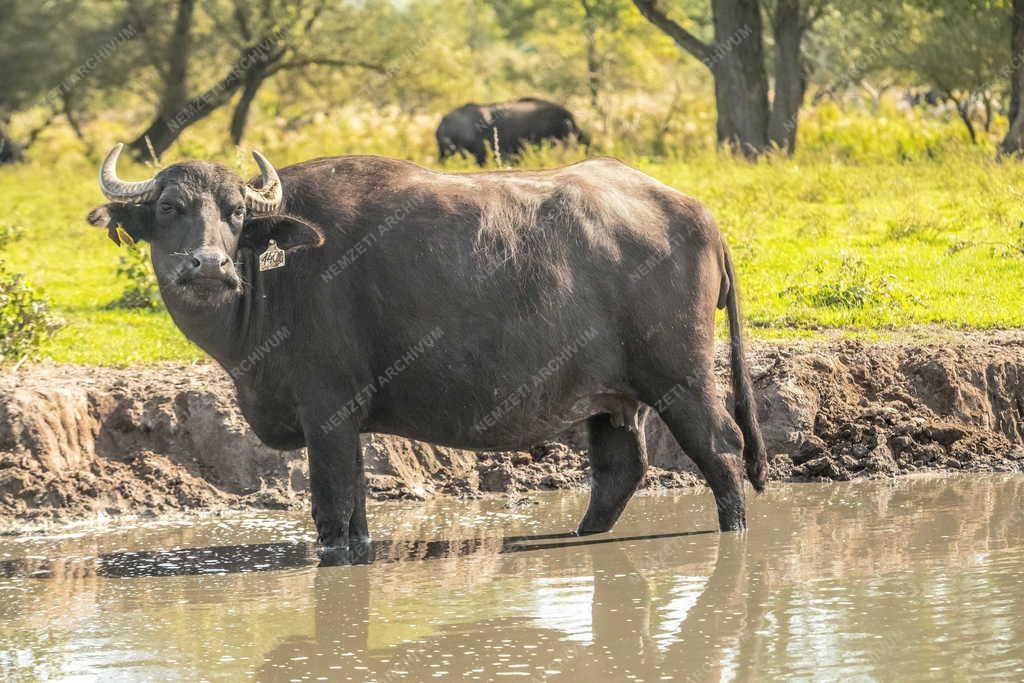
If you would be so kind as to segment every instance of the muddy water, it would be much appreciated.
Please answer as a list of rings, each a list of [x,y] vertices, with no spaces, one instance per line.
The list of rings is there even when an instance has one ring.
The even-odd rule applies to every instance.
[[[508,510],[503,499],[379,505],[372,510],[376,561],[369,565],[318,567],[305,515],[277,513],[232,515],[188,521],[108,524],[46,536],[0,539],[0,671],[5,679],[198,680],[430,680],[434,678],[569,680],[959,680],[1024,679],[1024,477],[973,476],[821,485],[776,485],[770,493],[752,501],[746,536],[716,534],[712,501],[706,493],[669,493],[636,497],[614,533],[583,539],[562,536],[580,517],[586,496],[560,493],[535,495],[524,505]]]

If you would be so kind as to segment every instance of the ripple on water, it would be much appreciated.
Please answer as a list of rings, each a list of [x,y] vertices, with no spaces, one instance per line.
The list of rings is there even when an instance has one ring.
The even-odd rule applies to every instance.
[[[714,506],[707,493],[670,493],[635,497],[614,534],[580,538],[568,535],[586,504],[585,495],[552,493],[532,496],[537,503],[508,511],[500,499],[379,505],[372,512],[375,542],[359,565],[320,567],[306,515],[270,512],[162,522],[109,523],[104,528],[0,540],[0,667],[17,677],[212,678],[379,680],[442,678],[576,680],[669,680],[684,671],[695,680],[858,677],[882,680],[1021,679],[1024,668],[1024,516],[1020,511],[1024,476],[979,476],[841,484],[778,486],[751,501],[747,535],[714,533]]]

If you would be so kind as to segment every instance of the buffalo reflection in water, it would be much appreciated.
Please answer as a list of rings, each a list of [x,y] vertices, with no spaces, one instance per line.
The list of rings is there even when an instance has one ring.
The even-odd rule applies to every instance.
[[[59,560],[24,558],[0,561],[0,578],[54,578],[96,576],[108,578],[132,578],[258,572],[318,566],[359,565],[459,558],[481,554],[504,554],[635,541],[675,538],[716,532],[708,530],[580,540],[574,533],[449,540],[373,541],[365,547],[338,555],[318,555],[316,544],[301,542],[228,545],[151,551],[123,551],[103,554],[95,558],[63,558]]]

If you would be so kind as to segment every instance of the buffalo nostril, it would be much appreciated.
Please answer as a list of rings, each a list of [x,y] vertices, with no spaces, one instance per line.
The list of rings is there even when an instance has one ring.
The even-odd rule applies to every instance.
[[[225,254],[221,259],[219,263],[220,267],[224,267],[229,263],[229,259]]]
[[[199,268],[201,265],[201,261],[194,256],[189,256],[189,263],[192,268]]]

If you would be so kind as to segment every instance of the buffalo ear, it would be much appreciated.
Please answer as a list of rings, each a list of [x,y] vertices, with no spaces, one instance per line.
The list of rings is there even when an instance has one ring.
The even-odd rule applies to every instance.
[[[239,245],[262,252],[273,239],[280,249],[287,251],[301,248],[318,247],[324,243],[324,235],[321,228],[301,218],[284,215],[269,215],[265,216],[257,216],[247,219],[244,225]]]
[[[108,229],[108,237],[116,244],[120,246],[123,242],[118,233],[119,226],[134,241],[149,239],[152,225],[152,206],[147,204],[109,203],[95,208],[89,213],[86,220],[90,224],[97,227],[104,227]]]

